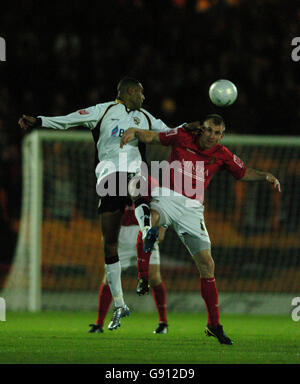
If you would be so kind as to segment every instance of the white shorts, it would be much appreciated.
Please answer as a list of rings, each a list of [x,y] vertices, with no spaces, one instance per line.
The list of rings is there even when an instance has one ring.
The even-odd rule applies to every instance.
[[[151,194],[152,199],[150,203],[151,208],[157,211],[160,215],[160,219],[159,226],[165,225],[169,226],[171,225],[185,246],[192,256],[196,253],[202,250],[210,250],[211,246],[210,238],[205,225],[204,216],[204,207],[200,201],[188,198],[180,194],[165,188],[154,188]]]
[[[126,269],[130,266],[137,266],[137,258],[136,245],[138,233],[140,229],[138,225],[133,225],[131,226],[121,226],[118,241],[118,254],[122,269]],[[150,265],[155,264],[160,265],[160,258],[159,247],[157,243],[156,243],[152,252],[150,259]]]

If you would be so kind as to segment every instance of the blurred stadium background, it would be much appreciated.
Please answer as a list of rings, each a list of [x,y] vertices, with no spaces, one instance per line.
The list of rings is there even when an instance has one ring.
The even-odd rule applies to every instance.
[[[279,196],[264,185],[237,183],[224,174],[217,175],[208,189],[206,201],[206,221],[212,242],[222,309],[229,312],[286,313],[290,311],[292,298],[300,293],[300,166],[299,159],[300,87],[298,76],[300,63],[291,60],[291,40],[300,33],[300,5],[293,1],[225,0],[167,0],[161,1],[131,0],[73,2],[71,9],[68,1],[13,1],[1,6],[0,35],[6,39],[8,61],[0,63],[0,157],[0,219],[1,225],[0,290],[10,283],[17,292],[16,308],[27,307],[27,290],[29,286],[31,245],[27,232],[31,222],[24,223],[23,236],[16,247],[21,225],[21,207],[27,220],[32,202],[31,176],[23,178],[24,172],[32,172],[32,163],[23,164],[21,147],[24,135],[16,124],[20,114],[62,115],[78,109],[116,98],[116,83],[126,74],[140,79],[145,89],[145,108],[171,126],[202,118],[208,113],[221,113],[227,123],[227,135],[257,135],[258,145],[233,141],[227,146],[245,160],[247,165],[271,171],[281,179],[283,193]],[[93,143],[89,140],[66,142],[58,132],[55,139],[41,140],[43,155],[41,254],[42,309],[96,309],[98,288],[103,267],[103,256],[99,223],[96,211],[97,201],[95,192]],[[162,275],[167,287],[169,310],[198,310],[203,307],[199,292],[199,278],[192,261],[170,228],[161,247]],[[238,86],[239,100],[231,107],[222,111],[210,103],[207,94],[209,85],[218,78],[228,78]],[[136,310],[155,310],[150,297],[136,304],[136,272],[129,270],[122,280],[125,296]],[[157,147],[147,159],[163,160],[169,154]],[[274,135],[277,143],[271,145]],[[14,304],[7,301],[8,308]]]

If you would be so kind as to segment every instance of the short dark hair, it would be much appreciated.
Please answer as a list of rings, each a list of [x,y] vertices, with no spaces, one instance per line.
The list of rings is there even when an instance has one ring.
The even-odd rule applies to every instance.
[[[216,125],[223,125],[223,126],[225,130],[225,124],[224,120],[222,116],[217,114],[210,114],[208,115],[207,115],[203,122],[203,123],[209,120],[212,120],[213,124]]]
[[[122,91],[128,88],[128,87],[135,86],[139,85],[140,83],[137,79],[129,77],[125,77],[121,79],[118,84],[117,87],[118,94]]]

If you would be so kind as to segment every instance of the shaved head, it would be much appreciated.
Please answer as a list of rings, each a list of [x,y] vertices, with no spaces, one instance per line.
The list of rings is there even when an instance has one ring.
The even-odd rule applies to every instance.
[[[133,78],[129,77],[124,77],[124,78],[120,80],[117,86],[118,96],[123,95],[121,94],[125,92],[129,89],[127,88],[134,87],[140,85],[140,82],[137,80]]]
[[[216,126],[222,126],[224,132],[225,130],[225,124],[224,120],[222,116],[217,114],[209,114],[211,115],[207,115],[203,122],[203,126],[205,122],[210,121]]]
[[[118,84],[117,88],[118,92],[117,98],[124,103],[126,107],[132,110],[137,110],[141,108],[145,97],[143,93],[143,87],[141,83],[137,80],[133,78],[129,77],[124,77]]]

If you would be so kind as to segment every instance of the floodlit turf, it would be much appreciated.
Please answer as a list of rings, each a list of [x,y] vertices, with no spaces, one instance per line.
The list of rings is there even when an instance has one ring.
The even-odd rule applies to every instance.
[[[300,323],[294,321],[288,316],[222,315],[222,321],[225,331],[234,341],[234,346],[220,345],[217,340],[204,334],[204,328],[206,321],[206,315],[169,313],[169,320],[170,326],[168,335],[157,335],[152,333],[157,323],[157,314],[150,314],[132,313],[129,318],[123,319],[121,328],[116,331],[108,331],[106,327],[104,334],[88,334],[88,324],[95,321],[95,313],[45,312],[40,314],[18,313],[7,313],[6,322],[0,322],[0,363],[35,363],[60,363],[135,364],[274,364],[300,364]]]

